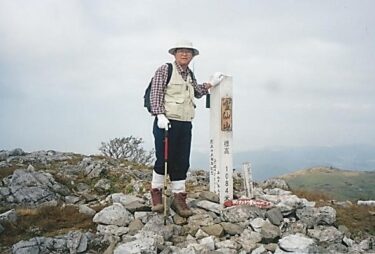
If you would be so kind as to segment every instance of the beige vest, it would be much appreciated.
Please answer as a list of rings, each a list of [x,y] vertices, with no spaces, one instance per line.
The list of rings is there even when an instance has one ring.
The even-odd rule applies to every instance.
[[[170,81],[167,86],[165,95],[164,104],[167,118],[169,119],[181,121],[192,121],[194,117],[195,113],[194,94],[193,82],[190,75],[188,76],[187,81],[184,80],[180,74],[179,75],[175,62],[173,65],[173,69]]]

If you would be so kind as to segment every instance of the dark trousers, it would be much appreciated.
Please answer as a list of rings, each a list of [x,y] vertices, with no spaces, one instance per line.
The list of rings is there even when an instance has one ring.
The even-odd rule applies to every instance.
[[[171,127],[168,131],[168,166],[167,170],[171,181],[185,180],[187,172],[190,166],[190,154],[192,135],[191,136],[192,128],[192,122],[187,122],[172,120],[170,120]],[[157,118],[155,118],[153,126],[153,132],[155,145],[156,161],[154,166],[154,170],[159,174],[164,175],[164,148],[165,130],[158,128],[157,123]]]

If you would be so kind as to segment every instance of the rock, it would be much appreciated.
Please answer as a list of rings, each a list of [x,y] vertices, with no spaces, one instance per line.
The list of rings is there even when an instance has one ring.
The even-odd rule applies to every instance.
[[[193,215],[188,218],[188,222],[190,225],[203,226],[207,226],[212,225],[214,224],[212,216],[206,213],[202,214],[197,214]]]
[[[38,254],[46,254],[51,253],[51,249],[56,253],[83,253],[86,251],[90,241],[89,234],[88,233],[84,234],[78,231],[74,231],[62,236],[58,236],[54,238],[44,237],[36,237],[26,241],[21,241],[17,243],[12,246],[12,253],[17,254],[33,253]]]
[[[80,198],[76,196],[65,196],[65,203],[70,204],[75,204],[80,201]]]
[[[120,203],[124,206],[126,206],[134,202],[143,203],[144,203],[144,201],[143,199],[131,194],[125,195],[127,194],[119,193],[115,193],[110,196],[110,199],[111,197],[113,203]]]
[[[194,212],[192,217],[182,218],[170,210],[164,226],[164,216],[150,211],[150,194],[147,190],[152,176],[152,170],[130,166],[127,162],[95,156],[85,157],[53,151],[41,151],[9,157],[9,152],[0,151],[0,158],[7,158],[0,162],[0,168],[16,168],[12,175],[6,176],[0,181],[0,206],[5,207],[27,206],[36,200],[35,206],[65,202],[64,206],[68,204],[77,204],[80,212],[93,217],[93,222],[97,223],[96,232],[90,233],[75,231],[61,236],[51,237],[38,236],[25,241],[20,241],[12,246],[13,253],[103,253],[107,254],[112,253],[211,253],[267,254],[308,253],[373,253],[374,244],[373,235],[365,240],[358,237],[354,240],[350,239],[350,232],[343,226],[335,227],[336,213],[332,207],[315,208],[315,203],[292,194],[280,180],[265,181],[263,189],[255,185],[254,192],[255,198],[273,202],[273,208],[268,209],[245,205],[241,205],[225,208],[220,205],[218,195],[208,191],[208,173],[204,171],[189,172],[188,189],[188,202]],[[114,175],[134,188],[132,194],[114,193],[106,197],[103,195],[113,187],[119,187],[116,181],[112,181]],[[240,196],[243,192],[240,182],[244,178],[234,175],[236,182],[235,194]],[[34,235],[43,234],[36,225],[28,230]],[[65,186],[55,181],[54,176],[58,177],[59,181],[70,183]],[[106,207],[97,213],[91,207]],[[6,230],[0,223],[0,233],[6,234]],[[0,218],[11,217],[1,214]],[[0,246],[0,252],[6,250]],[[95,189],[91,186],[96,182]]]
[[[167,225],[164,225],[164,220],[162,215],[157,214],[152,216],[144,226],[141,231],[148,232],[152,232],[158,235],[162,236],[165,241],[169,240],[174,234],[174,231],[176,226],[170,223],[172,222],[168,220]]]
[[[137,254],[141,253],[146,254],[157,254],[157,242],[155,234],[151,233],[147,234],[143,233],[141,234],[137,234],[134,241],[131,241],[119,244],[114,250],[113,254]]]
[[[315,241],[312,239],[302,234],[296,233],[298,234],[290,235],[286,236],[279,240],[279,247],[283,250],[287,252],[300,253],[313,253],[312,251],[316,246]]]
[[[219,224],[214,224],[212,225],[204,226],[203,225],[202,230],[209,235],[213,236],[220,237],[224,235],[224,231],[223,227]]]
[[[250,224],[251,226],[255,232],[260,232],[262,227],[266,221],[264,219],[260,218],[256,218],[252,220],[251,219]]]
[[[219,196],[219,195],[213,192],[207,191],[203,191],[201,192],[200,192],[199,196],[201,199],[206,200],[219,204],[220,201]]]
[[[5,151],[0,151],[0,161],[4,161],[8,159],[7,158],[9,157],[9,152]]]
[[[129,234],[133,235],[135,234],[142,229],[144,225],[143,224],[141,220],[139,219],[135,219],[132,221],[131,222],[128,227],[129,229]]]
[[[16,223],[17,219],[16,209],[12,209],[4,213],[0,214],[0,223],[3,222],[12,223],[10,224]]]
[[[94,186],[95,189],[101,192],[105,192],[111,189],[111,181],[108,179],[100,179]]]
[[[93,158],[87,157],[82,160],[79,166],[80,166],[86,177],[90,178],[96,178],[98,177],[106,170],[104,164],[103,166],[102,161],[95,161],[91,159]]]
[[[227,208],[222,211],[221,217],[222,221],[225,221],[235,223],[243,222],[249,220],[247,219],[255,218],[259,217],[264,218],[264,216],[265,212],[260,209],[259,208],[245,205],[241,205],[239,206],[235,206]]]
[[[7,197],[8,201],[12,201],[14,203],[20,204],[28,206],[41,204],[52,201],[58,202],[61,198],[61,195],[67,195],[70,193],[69,189],[65,186],[60,184],[55,181],[51,174],[47,173],[34,171],[34,167],[30,167],[27,169],[19,169],[15,170],[12,176],[8,186],[10,190],[11,195]]]
[[[244,230],[245,229],[241,226],[240,225],[228,222],[223,222],[221,223],[220,223],[223,228],[225,232],[226,233],[230,235],[237,235],[241,234]]]
[[[269,220],[272,224],[279,226],[283,220],[283,216],[280,209],[278,208],[273,208],[269,210],[268,210],[265,215]]]
[[[136,219],[140,219],[144,225],[147,222],[151,216],[153,216],[154,213],[152,212],[147,212],[141,211],[137,212],[138,211],[134,212],[134,218]]]
[[[126,210],[124,206],[119,203],[114,203],[114,204],[110,206],[105,208],[96,214],[93,219],[93,223],[97,223],[109,225],[126,226],[133,220],[133,216],[130,212]]]
[[[206,233],[206,232],[201,229],[198,229],[198,230],[195,235],[196,240],[197,239],[200,239],[210,236],[210,235]]]
[[[333,208],[328,206],[324,206],[324,207],[315,208],[311,207],[307,207],[302,209],[298,209],[296,213],[297,217],[309,227],[307,228],[311,228],[315,225],[332,225],[336,220],[336,212]]]
[[[285,228],[285,230],[284,231],[289,234],[298,234],[296,233],[306,234],[307,232],[307,225],[305,224],[301,221],[295,221],[295,222],[284,224]]]
[[[69,250],[70,253],[82,253],[86,251],[88,245],[88,241],[86,235],[81,233],[82,232],[69,232],[67,236],[67,246]]]
[[[97,213],[96,212],[95,210],[91,208],[86,205],[79,205],[79,212],[88,216],[93,216]]]
[[[285,180],[278,178],[274,178],[264,181],[261,185],[261,187],[264,189],[272,189],[277,188],[285,190],[290,190],[289,186],[286,182]]]
[[[251,252],[251,254],[262,254],[267,252],[266,248],[262,245],[258,247]]]
[[[176,225],[182,225],[187,224],[187,218],[182,217],[177,214],[176,213],[173,217],[173,220]]]
[[[215,250],[215,240],[213,236],[209,236],[204,238],[203,238],[200,240],[199,241],[200,245],[204,245],[208,250],[213,251]]]
[[[266,221],[261,228],[261,230],[260,232],[262,236],[262,242],[264,243],[268,243],[277,242],[281,234],[280,228],[276,226],[267,221]]]
[[[248,253],[250,252],[257,247],[257,243],[261,242],[262,238],[261,234],[257,232],[251,231],[249,229],[245,229],[240,236],[235,238],[235,241],[241,245],[244,250]]]
[[[218,242],[215,244],[216,248],[221,249],[231,249],[236,250],[240,248],[240,247],[236,242],[229,240],[224,240],[226,241],[222,241]]]
[[[111,225],[105,225],[99,224],[97,227],[97,232],[100,236],[101,235],[105,236],[105,239],[110,239],[114,236],[120,237],[128,233],[129,232],[129,228],[121,226]]]
[[[151,211],[151,207],[142,202],[143,203],[141,203],[137,201],[136,201],[134,202],[133,202],[124,206],[126,209],[132,213],[134,213],[136,211]]]
[[[341,243],[343,239],[343,233],[339,231],[339,230],[332,226],[327,226],[329,227],[323,226],[317,226],[313,229],[308,229],[307,235],[318,240],[320,244],[321,243],[325,244],[322,246],[326,246],[332,243]]]
[[[14,149],[9,152],[9,156],[20,156],[25,155],[25,153],[21,148],[18,148]]]

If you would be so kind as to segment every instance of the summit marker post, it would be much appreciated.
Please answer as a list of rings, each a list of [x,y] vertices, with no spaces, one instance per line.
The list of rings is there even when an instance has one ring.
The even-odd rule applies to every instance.
[[[232,86],[232,76],[225,76],[219,85],[211,89],[210,100],[210,173],[209,171],[210,179],[210,191],[218,194],[220,199],[220,204],[224,204],[225,200],[233,200],[233,120],[233,109]]]

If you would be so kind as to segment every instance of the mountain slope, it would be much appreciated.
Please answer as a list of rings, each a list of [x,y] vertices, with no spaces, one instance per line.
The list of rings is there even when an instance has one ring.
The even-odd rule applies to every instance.
[[[281,176],[281,178],[285,179],[292,189],[302,189],[326,194],[333,199],[340,200],[349,200],[353,201],[360,200],[375,200],[375,171],[356,171],[342,170],[330,167],[316,167],[314,168],[304,169]]]

